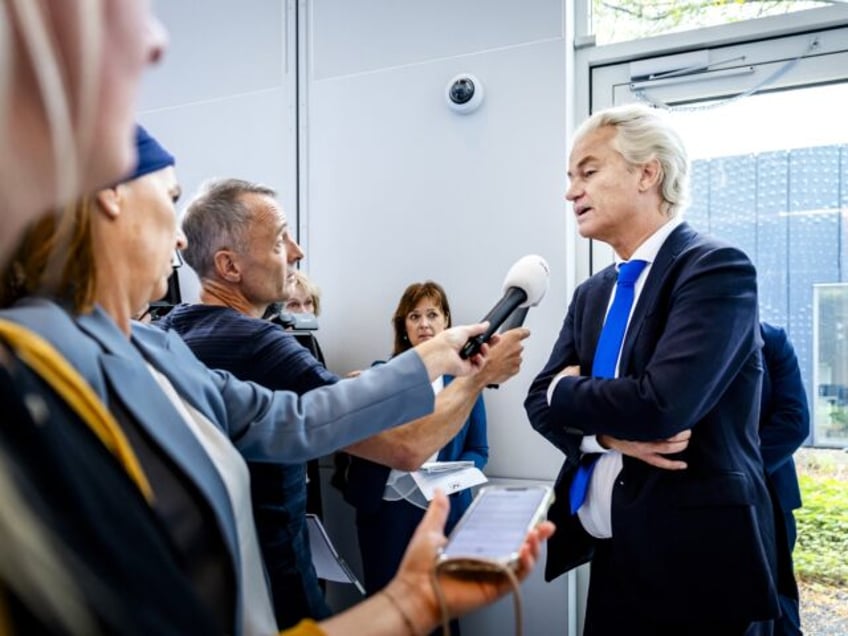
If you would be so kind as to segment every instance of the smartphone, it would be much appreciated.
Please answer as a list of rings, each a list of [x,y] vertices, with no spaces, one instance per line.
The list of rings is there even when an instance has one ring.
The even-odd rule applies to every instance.
[[[451,561],[470,569],[486,569],[486,563],[496,563],[502,566],[514,567],[518,564],[519,553],[528,532],[545,518],[547,511],[553,500],[553,489],[549,486],[539,484],[526,486],[486,486],[481,489],[450,535],[439,557],[440,562]]]

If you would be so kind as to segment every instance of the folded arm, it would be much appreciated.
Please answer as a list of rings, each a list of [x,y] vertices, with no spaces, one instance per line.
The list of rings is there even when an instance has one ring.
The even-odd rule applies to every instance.
[[[547,427],[562,428],[564,423],[583,434],[605,435],[635,441],[664,440],[694,426],[720,401],[728,385],[751,361],[760,344],[757,323],[756,272],[748,259],[738,250],[722,246],[691,256],[693,262],[680,266],[682,270],[663,302],[668,307],[657,309],[662,313],[645,318],[640,334],[632,343],[632,356],[641,356],[634,373],[625,367],[617,379],[567,376],[559,380],[550,400]],[[557,370],[576,362],[565,358]],[[650,329],[661,330],[654,342]]]

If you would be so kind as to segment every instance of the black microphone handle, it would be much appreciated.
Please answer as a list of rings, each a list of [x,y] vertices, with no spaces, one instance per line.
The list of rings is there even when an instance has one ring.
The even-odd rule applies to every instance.
[[[485,332],[469,339],[460,351],[460,357],[466,359],[478,353],[482,344],[486,343],[502,324],[513,312],[520,305],[527,300],[527,294],[523,289],[516,287],[509,287],[500,301],[482,318],[481,322],[489,321],[489,326]]]
[[[512,329],[517,328],[522,326],[525,320],[529,310],[529,307],[519,307],[514,310],[507,320],[501,325],[500,333],[503,333]]]

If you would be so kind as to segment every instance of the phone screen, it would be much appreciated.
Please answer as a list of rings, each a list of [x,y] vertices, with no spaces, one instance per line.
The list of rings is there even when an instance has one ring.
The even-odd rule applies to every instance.
[[[549,487],[540,485],[528,487],[487,487],[482,489],[451,535],[442,553],[442,558],[464,558],[496,560],[502,563],[510,563],[517,559],[518,552],[529,530],[542,519],[550,503],[552,492]]]

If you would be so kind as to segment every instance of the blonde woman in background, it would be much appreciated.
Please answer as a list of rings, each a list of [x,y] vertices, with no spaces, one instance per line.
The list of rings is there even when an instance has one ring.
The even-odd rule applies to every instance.
[[[284,306],[284,310],[290,313],[310,313],[316,316],[320,316],[320,303],[321,293],[319,287],[312,282],[307,275],[300,270],[294,270],[291,274],[291,282],[289,288],[289,294]]]

